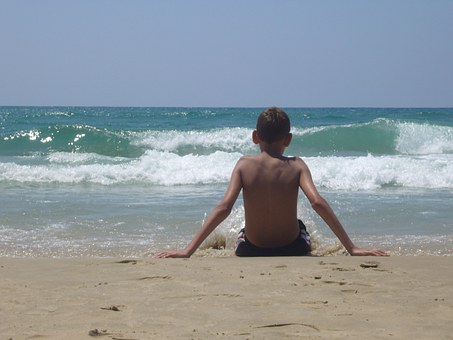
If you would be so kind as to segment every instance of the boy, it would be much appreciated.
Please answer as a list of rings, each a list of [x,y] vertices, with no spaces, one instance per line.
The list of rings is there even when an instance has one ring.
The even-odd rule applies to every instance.
[[[292,138],[290,131],[290,119],[284,111],[275,107],[271,107],[260,114],[252,137],[254,143],[259,145],[261,153],[254,156],[244,156],[237,163],[233,171],[229,185],[224,197],[213,210],[193,239],[185,249],[180,251],[166,251],[155,254],[156,258],[179,257],[190,257],[206,238],[230,213],[241,189],[243,193],[245,216],[245,228],[240,233],[235,252],[239,256],[264,256],[309,255],[311,250],[309,236],[302,222],[297,219],[297,206],[299,187],[303,191],[315,211],[321,216],[351,255],[364,255],[387,256],[385,252],[377,249],[369,250],[356,247],[350,239],[340,222],[329,205],[318,192],[312,180],[311,174],[309,169],[303,160],[297,157],[287,157],[283,156],[284,149],[289,146]]]

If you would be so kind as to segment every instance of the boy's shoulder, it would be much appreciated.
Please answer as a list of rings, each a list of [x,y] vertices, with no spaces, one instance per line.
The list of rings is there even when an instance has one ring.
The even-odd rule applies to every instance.
[[[255,163],[260,161],[259,160],[258,155],[243,155],[245,156],[241,156],[239,160],[237,161],[236,166],[237,169],[244,167],[250,166],[252,164],[257,164]]]
[[[255,155],[245,155],[240,158],[237,163],[238,166],[246,166],[250,164],[264,163],[268,162],[271,158],[274,160],[278,160],[286,163],[293,164],[296,166],[306,166],[305,162],[300,157],[294,156],[285,156],[281,155],[280,157],[267,157],[262,154],[259,154]]]
[[[257,155],[245,155],[241,156],[238,162],[244,162],[251,161],[259,159],[260,154],[255,154]]]

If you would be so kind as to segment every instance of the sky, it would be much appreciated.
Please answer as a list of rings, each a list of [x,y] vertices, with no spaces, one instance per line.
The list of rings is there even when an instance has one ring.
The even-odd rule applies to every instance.
[[[157,0],[39,0],[0,0],[0,105],[55,106],[108,106],[263,107],[273,105],[285,107],[453,107],[453,1],[447,0]]]

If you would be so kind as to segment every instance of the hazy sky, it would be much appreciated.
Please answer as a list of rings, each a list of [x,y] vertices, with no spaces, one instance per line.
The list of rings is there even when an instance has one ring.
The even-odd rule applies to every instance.
[[[0,5],[0,105],[78,105],[111,106],[261,106],[276,105],[285,107],[334,106],[453,107],[453,1],[449,0],[312,0],[159,0],[73,0],[38,1],[1,0]]]

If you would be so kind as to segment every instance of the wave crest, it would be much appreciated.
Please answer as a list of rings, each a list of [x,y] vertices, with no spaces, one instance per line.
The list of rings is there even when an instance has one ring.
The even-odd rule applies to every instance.
[[[185,185],[227,183],[235,163],[243,154],[219,151],[206,155],[187,154],[181,155],[165,151],[150,150],[137,159],[115,158],[93,154],[55,153],[43,159],[36,160],[32,157],[22,160],[22,163],[14,162],[0,162],[0,181],[28,183],[91,183],[109,185],[128,183],[138,183],[148,185]],[[453,188],[453,155],[428,155],[415,157],[402,155],[392,156],[375,156],[370,155],[363,157],[309,157],[305,159],[311,170],[315,184],[328,190],[370,190],[389,187],[422,188]]]

